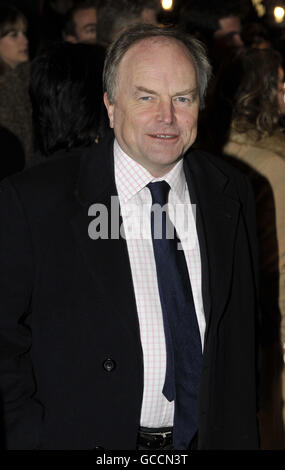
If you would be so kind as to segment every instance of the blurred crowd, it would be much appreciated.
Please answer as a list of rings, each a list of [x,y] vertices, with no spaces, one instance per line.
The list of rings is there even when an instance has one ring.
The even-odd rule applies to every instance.
[[[285,339],[285,144],[284,121],[285,110],[284,67],[285,52],[282,28],[277,32],[256,17],[250,20],[244,17],[236,2],[226,1],[216,3],[214,11],[209,1],[183,1],[173,26],[193,35],[205,44],[213,67],[212,78],[204,108],[201,112],[198,136],[196,146],[230,162],[249,176],[255,196],[260,260],[260,358],[258,366],[260,381],[260,395],[259,418],[262,449],[285,449],[284,427],[285,419],[285,375],[284,371]],[[31,25],[21,9],[21,2],[0,2],[0,142],[1,148],[0,179],[62,153],[75,153],[97,141],[109,131],[103,101],[102,75],[106,49],[127,26],[138,22],[164,25],[160,2],[156,0],[47,0],[38,2],[38,10]]]

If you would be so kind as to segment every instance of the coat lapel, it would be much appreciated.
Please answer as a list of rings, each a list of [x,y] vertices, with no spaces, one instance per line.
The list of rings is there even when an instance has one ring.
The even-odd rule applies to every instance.
[[[117,195],[114,175],[113,152],[113,136],[101,145],[92,146],[84,156],[82,160],[76,192],[78,203],[78,210],[71,222],[75,237],[79,245],[87,266],[91,273],[97,287],[99,286],[111,308],[129,330],[136,335],[140,342],[139,326],[130,265],[126,241],[119,235],[114,239],[111,235],[115,225],[110,213]],[[91,221],[99,220],[98,216],[103,223],[97,226],[105,238],[94,239],[95,232]],[[119,226],[121,226],[122,220],[117,211]],[[96,207],[101,211],[95,216]],[[107,225],[104,217],[107,213]],[[107,227],[107,233],[103,232]]]
[[[192,204],[196,204],[196,212],[197,218],[196,222],[201,254],[202,272],[202,291],[205,314],[207,324],[206,337],[210,326],[213,321],[217,324],[224,310],[230,290],[231,276],[233,261],[235,234],[240,210],[240,205],[237,195],[228,186],[228,177],[213,162],[213,158],[192,149],[185,159],[184,167]]]
[[[95,283],[101,285],[101,289],[105,292],[111,308],[118,314],[127,328],[131,330],[140,339],[137,311],[130,265],[126,241],[120,235],[115,239],[111,237],[113,228],[111,218],[112,197],[117,196],[114,173],[113,152],[113,135],[102,144],[91,147],[82,159],[76,192],[78,203],[78,210],[71,222],[75,236]],[[233,261],[235,233],[239,215],[240,205],[237,195],[228,186],[228,177],[213,163],[213,159],[192,149],[184,159],[184,169],[192,203],[196,204],[197,228],[201,254],[202,272],[202,289],[203,301],[207,325],[206,334],[212,321],[218,322],[223,312],[229,294]],[[108,216],[108,224],[107,237],[95,240],[89,237],[88,229],[94,217],[89,215],[89,210],[95,204],[100,204],[106,209]],[[123,220],[118,215],[120,227]]]

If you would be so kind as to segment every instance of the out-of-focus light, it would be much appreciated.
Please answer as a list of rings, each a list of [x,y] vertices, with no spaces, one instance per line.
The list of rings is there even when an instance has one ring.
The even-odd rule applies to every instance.
[[[262,0],[252,0],[252,3],[254,7],[255,8],[258,15],[260,17],[264,16],[266,12],[266,9],[264,5]]]
[[[173,4],[173,0],[163,0],[161,1],[162,7],[162,8],[166,10],[170,10],[172,8]]]
[[[283,7],[275,7],[274,10],[274,14],[275,20],[277,23],[281,23],[283,20],[285,15],[285,11]]]

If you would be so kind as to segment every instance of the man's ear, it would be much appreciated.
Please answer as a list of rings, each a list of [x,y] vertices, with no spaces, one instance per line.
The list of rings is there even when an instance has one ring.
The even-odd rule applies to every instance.
[[[110,127],[113,128],[114,126],[114,104],[110,104],[106,91],[104,94],[104,103],[106,107],[109,119]]]

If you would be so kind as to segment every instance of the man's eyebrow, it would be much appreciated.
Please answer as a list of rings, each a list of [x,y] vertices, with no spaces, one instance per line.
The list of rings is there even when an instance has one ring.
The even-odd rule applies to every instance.
[[[198,87],[194,87],[196,88],[191,89],[193,88],[188,89],[178,92],[173,95],[174,97],[179,96],[189,95],[190,94],[195,93],[198,91]],[[150,94],[156,95],[157,93],[156,91],[146,88],[142,86],[137,86],[136,89],[136,91],[141,91]]]
[[[156,91],[149,89],[146,88],[142,86],[136,86],[135,89],[135,91],[141,91],[147,93],[156,95],[157,93]]]
[[[188,95],[194,93],[196,93],[198,91],[198,87],[195,87],[195,88],[183,90],[183,91],[175,93],[176,94],[172,96],[181,96]]]

